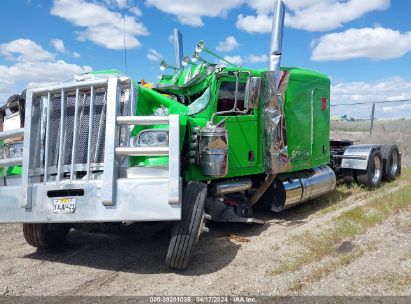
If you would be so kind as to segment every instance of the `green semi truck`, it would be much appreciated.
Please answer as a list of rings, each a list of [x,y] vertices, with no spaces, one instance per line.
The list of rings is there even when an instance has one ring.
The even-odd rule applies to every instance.
[[[29,244],[41,248],[53,248],[62,244],[70,230],[108,225],[122,227],[141,222],[172,222],[170,245],[166,257],[166,264],[175,269],[185,269],[201,233],[207,232],[206,221],[254,223],[264,223],[253,217],[253,209],[258,206],[271,212],[279,212],[335,190],[337,179],[348,177],[369,188],[378,187],[382,180],[392,181],[401,174],[401,156],[396,145],[355,145],[351,142],[330,140],[330,80],[326,75],[306,69],[281,67],[282,37],[284,18],[284,3],[280,0],[275,0],[275,6],[269,68],[258,70],[228,64],[211,64],[201,57],[201,51],[217,56],[206,48],[204,41],[200,41],[193,56],[183,58],[181,33],[175,31],[176,67],[161,62],[161,70],[172,69],[172,74],[163,76],[157,84],[147,87],[116,71],[107,70],[76,76],[72,80],[41,88],[30,89],[12,97],[0,111],[0,130],[1,150],[0,222],[22,222],[24,237]]]

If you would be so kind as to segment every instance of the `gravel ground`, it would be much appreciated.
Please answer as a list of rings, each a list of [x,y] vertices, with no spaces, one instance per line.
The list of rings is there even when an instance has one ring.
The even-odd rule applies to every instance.
[[[303,249],[294,239],[313,229],[325,229],[332,219],[344,211],[366,203],[354,194],[341,201],[326,214],[314,205],[297,207],[280,215],[259,214],[255,216],[266,220],[266,225],[210,224],[210,232],[202,237],[188,270],[181,272],[170,271],[164,263],[169,237],[166,233],[151,235],[111,235],[93,234],[71,231],[68,243],[62,251],[51,253],[40,251],[26,244],[19,224],[0,225],[0,295],[170,295],[283,295],[294,294],[319,295],[411,295],[411,209],[392,216],[363,235],[356,238],[348,248],[366,248],[365,253],[346,265],[334,269],[321,278],[306,280],[315,269],[322,265],[324,261],[311,264],[298,271],[273,274],[273,269],[282,263],[284,259],[291,258]],[[401,184],[397,187],[409,187],[409,184]],[[292,287],[300,283],[298,290]]]

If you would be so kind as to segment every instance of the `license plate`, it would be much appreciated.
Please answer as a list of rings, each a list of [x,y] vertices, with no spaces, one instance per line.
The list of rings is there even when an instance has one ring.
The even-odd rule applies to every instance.
[[[76,208],[76,199],[74,198],[60,198],[58,199],[54,199],[53,202],[53,212],[56,213],[74,213]]]

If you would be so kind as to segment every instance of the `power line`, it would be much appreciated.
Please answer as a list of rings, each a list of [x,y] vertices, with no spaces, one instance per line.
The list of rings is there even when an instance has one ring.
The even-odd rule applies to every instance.
[[[383,101],[369,102],[359,102],[355,103],[339,104],[332,104],[331,107],[342,106],[360,105],[370,105],[374,104],[391,103],[398,103],[407,102],[411,102],[411,99],[405,99],[401,100],[387,100]]]

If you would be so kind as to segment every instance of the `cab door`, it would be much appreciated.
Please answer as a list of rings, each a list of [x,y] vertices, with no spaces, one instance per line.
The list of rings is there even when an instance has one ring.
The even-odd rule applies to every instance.
[[[261,173],[260,162],[260,127],[257,110],[248,110],[244,108],[244,98],[245,94],[246,80],[240,81],[238,89],[238,94],[236,112],[228,113],[230,110],[234,110],[236,86],[236,79],[223,79],[218,82],[218,93],[215,99],[215,107],[216,115],[214,121],[215,124],[220,123],[224,124],[228,132],[228,143],[229,147],[228,164],[228,176],[237,176]]]

